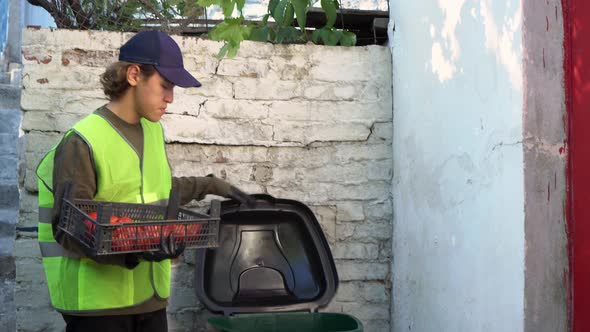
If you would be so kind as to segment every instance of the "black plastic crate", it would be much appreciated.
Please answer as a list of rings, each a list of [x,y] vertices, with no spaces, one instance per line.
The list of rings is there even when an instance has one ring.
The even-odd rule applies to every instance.
[[[204,248],[218,247],[220,202],[216,200],[211,201],[210,215],[200,213],[180,208],[172,209],[166,206],[145,204],[134,204],[96,201],[90,200],[68,199],[64,198],[58,228],[74,237],[90,255],[103,255],[150,251],[158,250],[162,239],[172,234],[177,244],[185,243],[185,249]]]

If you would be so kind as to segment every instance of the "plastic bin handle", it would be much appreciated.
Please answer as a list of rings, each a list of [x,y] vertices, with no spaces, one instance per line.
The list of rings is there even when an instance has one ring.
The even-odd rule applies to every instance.
[[[172,188],[169,195],[168,204],[166,212],[166,219],[170,220],[177,219],[178,217],[179,209],[180,197],[179,190],[174,188]]]
[[[267,194],[251,194],[252,197],[257,200],[264,200],[274,204],[276,203],[276,199],[274,196]]]
[[[221,206],[221,202],[218,200],[212,200],[210,204],[210,206],[209,213],[211,217],[218,218],[220,217]]]

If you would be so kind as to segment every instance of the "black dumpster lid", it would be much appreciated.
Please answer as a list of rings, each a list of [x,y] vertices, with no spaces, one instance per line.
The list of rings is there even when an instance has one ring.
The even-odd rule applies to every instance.
[[[225,314],[289,311],[316,311],[318,307],[327,305],[337,291],[338,279],[336,268],[328,243],[314,214],[305,204],[293,200],[277,199],[267,195],[254,195],[256,202],[254,206],[248,207],[232,200],[223,202],[221,206],[219,244],[218,248],[196,250],[195,286],[197,298],[212,312],[221,312]]]

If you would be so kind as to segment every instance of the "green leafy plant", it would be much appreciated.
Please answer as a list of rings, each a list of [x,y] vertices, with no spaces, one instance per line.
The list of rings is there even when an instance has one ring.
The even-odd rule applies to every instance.
[[[270,0],[267,10],[260,23],[245,23],[242,13],[246,0],[26,0],[31,4],[42,7],[52,15],[58,28],[107,30],[120,31],[137,31],[156,24],[161,29],[168,32],[181,32],[196,19],[202,16],[205,8],[215,5],[222,9],[224,20],[209,32],[210,39],[224,42],[224,46],[219,50],[218,58],[235,57],[243,40],[250,40],[277,43],[305,43],[311,39],[316,44],[352,46],[356,45],[356,35],[349,31],[334,28],[339,7],[339,0],[320,0],[321,7],[326,14],[326,25],[311,32],[306,29],[306,19],[308,11],[313,4],[311,0]]]
[[[307,12],[312,5],[311,0],[271,0],[268,5],[267,12],[263,17],[260,24],[250,23],[245,25],[242,11],[246,0],[196,0],[200,6],[207,7],[214,5],[220,6],[225,17],[223,22],[210,31],[209,35],[211,39],[226,42],[217,55],[220,59],[226,56],[230,58],[235,56],[243,40],[250,40],[277,43],[305,43],[309,39],[306,23]],[[313,42],[317,44],[351,46],[356,45],[356,35],[349,31],[337,29],[333,26],[336,21],[339,4],[338,0],[321,0],[321,6],[326,15],[327,21],[324,27],[314,30],[311,37]],[[232,16],[235,11],[239,14],[236,18]],[[274,22],[268,22],[271,17]],[[296,20],[297,26],[293,25]]]
[[[170,32],[181,31],[190,23],[192,18],[198,18],[204,13],[203,8],[197,5],[196,1],[172,0],[163,1],[159,0],[27,0],[30,4],[44,8],[54,19],[58,28],[90,30],[135,31],[143,28],[144,24],[151,21],[159,23],[161,29]]]
[[[324,45],[336,45],[339,43],[344,46],[354,46],[356,43],[356,35],[350,31],[338,30],[333,27],[336,21],[337,13],[337,9],[339,9],[339,5],[338,0],[321,0],[321,6],[325,13],[327,18],[327,22],[325,26],[320,29],[315,30],[312,35],[312,39],[314,43],[319,43],[320,39]]]

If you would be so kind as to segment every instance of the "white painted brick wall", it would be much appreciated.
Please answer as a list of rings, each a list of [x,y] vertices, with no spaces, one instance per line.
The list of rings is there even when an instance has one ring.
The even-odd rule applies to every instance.
[[[163,120],[170,163],[176,176],[213,173],[251,192],[266,192],[277,197],[295,199],[308,204],[318,219],[332,248],[341,281],[339,291],[325,311],[350,313],[362,320],[367,332],[389,330],[392,201],[391,196],[392,163],[392,141],[391,55],[388,48],[375,46],[350,48],[308,45],[278,45],[244,42],[236,58],[219,60],[214,57],[222,44],[207,40],[174,36],[184,52],[185,65],[204,85],[198,89],[176,89],[175,100]],[[76,121],[106,102],[98,83],[98,76],[107,64],[116,59],[118,47],[132,35],[119,33],[55,30],[25,30],[23,36],[23,89],[21,106],[24,111],[23,127],[26,139],[26,160],[25,191],[21,197],[20,226],[35,226],[37,181],[34,171],[40,159]],[[56,330],[63,326],[62,319],[50,307],[34,232],[18,238],[16,247],[19,308],[18,324],[20,331]],[[204,330],[203,323],[210,314],[197,302],[192,285],[194,256],[188,252],[174,267],[173,290],[169,309],[171,331]],[[41,321],[28,319],[32,315],[42,317]]]

